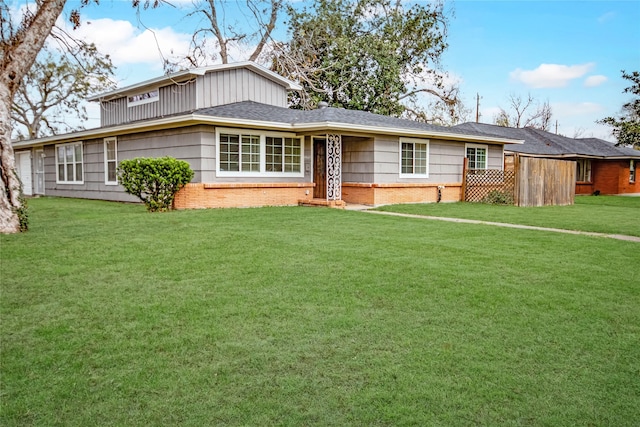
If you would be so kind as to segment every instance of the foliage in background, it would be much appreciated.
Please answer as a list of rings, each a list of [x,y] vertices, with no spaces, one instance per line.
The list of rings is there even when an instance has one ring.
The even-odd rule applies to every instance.
[[[119,165],[119,182],[124,187],[126,192],[137,197],[143,201],[148,211],[153,212],[171,210],[176,193],[193,178],[194,174],[187,162],[166,156],[161,158],[137,158],[121,161]]]
[[[318,0],[301,8],[288,7],[290,40],[284,43],[277,43],[274,48],[272,62],[273,71],[301,84],[305,90],[291,95],[290,102],[293,108],[307,109],[314,108],[321,101],[327,102],[329,106],[368,111],[379,114],[420,119],[428,122],[431,118],[418,104],[419,96],[426,94],[436,97],[445,104],[449,113],[455,114],[458,94],[456,87],[446,87],[439,63],[440,58],[447,46],[447,17],[443,9],[443,4],[438,2],[420,3],[407,6],[401,1],[381,0]]]
[[[41,51],[36,61],[24,77],[13,101],[11,115],[14,133],[18,139],[30,139],[83,129],[82,123],[87,121],[86,107],[84,103],[89,96],[106,91],[114,87],[112,62],[109,56],[100,54],[94,44],[79,44],[72,55],[52,49]],[[74,126],[68,121],[72,118],[79,123]]]
[[[629,80],[632,84],[623,91],[623,93],[630,93],[635,96],[635,99],[623,105],[621,115],[617,117],[607,117],[597,122],[611,126],[613,135],[617,138],[617,142],[616,146],[628,146],[640,150],[640,72],[634,71],[629,74],[622,70],[623,78]]]

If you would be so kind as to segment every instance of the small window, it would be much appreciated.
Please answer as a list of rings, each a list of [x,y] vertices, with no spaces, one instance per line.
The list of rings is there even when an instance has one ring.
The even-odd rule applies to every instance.
[[[578,159],[576,162],[576,182],[591,182],[591,160],[587,159]]]
[[[466,157],[468,160],[467,168],[470,170],[478,170],[487,169],[487,153],[488,147],[484,145],[466,144]]]
[[[427,140],[400,139],[400,177],[428,177],[428,153],[429,145]]]
[[[636,179],[636,173],[635,162],[634,160],[630,160],[630,177],[629,181],[632,183],[634,183]]]
[[[133,107],[133,106],[145,104],[153,102],[157,102],[159,99],[159,92],[158,89],[146,92],[128,96],[127,99],[127,103],[128,107]]]
[[[110,185],[114,185],[118,183],[117,178],[117,138],[104,138],[104,152],[105,174],[105,184]]]
[[[57,183],[79,184],[83,184],[83,146],[81,142],[68,144],[56,145],[56,157]]]

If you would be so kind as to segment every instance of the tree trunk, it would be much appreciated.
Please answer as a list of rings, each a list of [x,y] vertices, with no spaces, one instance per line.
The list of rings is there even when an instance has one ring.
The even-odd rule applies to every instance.
[[[43,0],[30,20],[26,23],[26,27],[8,37],[3,33],[2,54],[0,58],[0,185],[2,191],[0,195],[0,233],[15,233],[20,231],[20,224],[17,211],[21,206],[19,195],[21,190],[21,185],[16,172],[14,153],[11,143],[11,130],[10,114],[13,97],[17,90],[23,77],[30,69],[57,19],[64,7],[66,0]]]

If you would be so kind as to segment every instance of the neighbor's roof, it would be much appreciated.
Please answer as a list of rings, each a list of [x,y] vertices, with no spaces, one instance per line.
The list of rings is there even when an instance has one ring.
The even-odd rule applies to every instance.
[[[505,145],[505,151],[515,152],[520,154],[538,157],[563,158],[573,157],[623,159],[634,158],[640,159],[640,151],[625,147],[616,147],[613,143],[597,138],[571,138],[532,128],[513,128],[487,124],[468,122],[454,127],[464,131],[474,131],[504,138],[514,138],[524,140],[524,145]]]
[[[144,90],[148,90],[176,82],[183,82],[192,78],[203,75],[209,72],[244,68],[249,69],[266,78],[280,84],[289,90],[300,91],[302,87],[290,80],[285,78],[270,70],[253,62],[248,61],[228,64],[221,64],[197,68],[181,71],[151,79],[103,93],[88,98],[89,101],[94,101],[107,100],[121,97],[126,95],[139,93]]]

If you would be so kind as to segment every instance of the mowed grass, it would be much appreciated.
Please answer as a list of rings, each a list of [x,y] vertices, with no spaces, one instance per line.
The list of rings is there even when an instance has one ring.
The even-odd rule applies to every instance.
[[[358,212],[299,207],[186,211],[147,215],[142,206],[90,201],[43,198],[31,200],[31,231],[22,235],[0,236],[1,284],[0,312],[1,362],[0,425],[47,425],[74,426],[100,425],[355,426],[439,425],[454,426],[637,426],[640,398],[640,244],[601,238],[374,215]]]
[[[469,219],[575,230],[594,232],[640,236],[640,197],[626,196],[576,196],[574,205],[568,206],[525,207],[505,206],[476,203],[466,203],[412,204],[381,206],[379,210],[420,215],[448,217]]]

